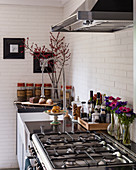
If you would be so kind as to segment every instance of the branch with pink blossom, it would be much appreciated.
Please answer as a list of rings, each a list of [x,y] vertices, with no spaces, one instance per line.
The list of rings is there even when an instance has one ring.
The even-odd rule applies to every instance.
[[[49,53],[51,53],[53,58],[53,64],[50,60],[48,63],[48,67],[52,68],[51,69],[51,74],[48,70],[46,66],[45,68],[48,74],[50,79],[53,86],[53,87],[57,89],[64,66],[68,65],[68,62],[70,58],[71,54],[69,48],[69,44],[65,43],[65,38],[64,36],[60,38],[60,32],[58,33],[56,37],[50,32],[50,44],[49,42],[50,49],[46,48],[44,44],[42,47],[38,46],[39,45],[33,42],[30,46],[29,42],[29,38],[27,38],[27,39],[24,43],[25,50],[28,50],[29,52],[32,56],[40,61],[41,57],[42,59],[46,59],[49,58]],[[57,97],[58,99],[58,95],[56,92]]]

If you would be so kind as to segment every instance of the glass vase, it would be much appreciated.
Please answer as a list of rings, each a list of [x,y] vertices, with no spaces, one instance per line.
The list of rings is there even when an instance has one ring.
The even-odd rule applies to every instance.
[[[114,130],[116,140],[122,140],[122,128],[121,119],[118,117],[117,116],[116,123]]]
[[[108,125],[107,130],[108,134],[111,134],[109,135],[114,136],[114,112],[111,112],[111,123]]]
[[[130,136],[130,124],[129,123],[127,124],[123,124],[123,144],[126,145],[131,145]]]

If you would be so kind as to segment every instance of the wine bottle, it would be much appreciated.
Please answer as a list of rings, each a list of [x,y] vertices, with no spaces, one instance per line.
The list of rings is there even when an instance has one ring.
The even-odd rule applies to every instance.
[[[93,99],[93,92],[94,91],[90,90],[90,103],[92,103]]]
[[[96,102],[95,109],[97,109],[100,114],[101,105],[100,94],[100,92],[97,92],[97,97]]]
[[[100,119],[101,123],[106,123],[106,109],[105,111],[106,105],[104,99],[106,95],[104,93],[102,96],[102,102],[101,106]]]
[[[94,112],[94,104],[92,100],[92,104],[89,100],[88,105],[88,122],[92,122],[92,115]]]

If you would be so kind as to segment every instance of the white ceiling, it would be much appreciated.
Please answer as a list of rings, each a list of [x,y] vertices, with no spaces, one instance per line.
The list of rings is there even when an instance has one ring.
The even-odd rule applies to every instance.
[[[12,4],[21,5],[35,5],[38,6],[36,5],[41,6],[46,6],[59,7],[63,7],[64,5],[68,0],[0,0],[0,4],[10,4],[14,5]]]

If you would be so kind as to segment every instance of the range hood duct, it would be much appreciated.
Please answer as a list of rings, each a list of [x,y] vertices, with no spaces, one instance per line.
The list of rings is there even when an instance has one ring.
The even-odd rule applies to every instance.
[[[66,19],[55,25],[51,28],[53,32],[113,32],[133,27],[133,0],[85,0],[85,1],[71,16]]]

